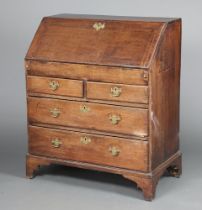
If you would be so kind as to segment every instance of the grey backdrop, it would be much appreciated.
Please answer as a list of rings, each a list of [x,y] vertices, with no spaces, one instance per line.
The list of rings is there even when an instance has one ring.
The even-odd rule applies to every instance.
[[[201,141],[202,125],[202,71],[201,67],[202,55],[202,4],[201,0],[171,0],[167,1],[157,0],[126,0],[122,1],[114,0],[104,0],[100,1],[92,0],[35,0],[31,1],[25,0],[12,1],[8,0],[0,0],[0,209],[16,210],[30,209],[90,209],[125,209],[179,209],[185,209],[199,210],[202,203],[202,145]],[[25,179],[25,157],[27,144],[26,123],[25,79],[24,74],[23,59],[34,34],[42,17],[59,13],[80,13],[137,16],[168,16],[181,17],[183,21],[181,84],[181,149],[183,153],[183,174],[180,179],[168,178],[162,178],[158,185],[156,198],[152,203],[143,201],[141,193],[137,191],[131,183],[118,176],[62,167],[51,167],[43,176],[39,176],[32,180]]]

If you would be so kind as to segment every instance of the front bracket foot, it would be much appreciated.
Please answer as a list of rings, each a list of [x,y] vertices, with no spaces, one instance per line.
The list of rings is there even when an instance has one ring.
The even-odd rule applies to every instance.
[[[26,177],[31,179],[35,177],[33,176],[35,176],[37,171],[40,167],[41,166],[50,165],[50,162],[42,158],[32,156],[28,155],[26,157]]]

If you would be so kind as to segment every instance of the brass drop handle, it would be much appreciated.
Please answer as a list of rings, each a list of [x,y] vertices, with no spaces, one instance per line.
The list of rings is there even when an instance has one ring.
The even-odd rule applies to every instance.
[[[114,97],[119,97],[120,96],[122,91],[121,87],[120,87],[114,86],[116,87],[112,87],[111,90],[111,95]]]
[[[97,22],[93,24],[93,28],[97,31],[98,31],[105,28],[105,23]]]
[[[61,112],[58,108],[55,108],[50,110],[51,114],[51,116],[55,118],[59,117],[59,116]]]
[[[109,151],[112,155],[113,156],[115,157],[119,155],[120,154],[120,150],[116,147],[115,146],[111,146],[110,148],[109,146]]]
[[[87,136],[83,136],[80,138],[80,142],[83,144],[87,145],[87,144],[91,143],[91,138]]]
[[[118,124],[121,120],[121,116],[120,115],[110,114],[109,117],[110,122],[114,125]]]
[[[53,80],[49,82],[49,86],[52,91],[54,91],[58,89],[59,87],[60,86],[58,81],[55,81]]]
[[[62,144],[62,142],[57,138],[56,138],[51,141],[52,147],[57,148],[59,148]]]

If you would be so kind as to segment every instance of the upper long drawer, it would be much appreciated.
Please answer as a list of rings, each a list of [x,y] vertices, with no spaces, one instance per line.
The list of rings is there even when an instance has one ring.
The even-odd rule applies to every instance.
[[[148,136],[148,109],[133,108],[117,106],[100,104],[85,102],[79,102],[62,100],[52,99],[38,98],[34,98],[30,97],[28,100],[28,112],[29,122],[34,123],[41,123],[57,125],[73,127],[81,128],[90,129],[107,132],[120,133],[131,135],[139,136],[141,137]]]
[[[59,95],[64,96],[79,97],[83,97],[83,82],[78,80],[61,79],[57,78],[46,77],[32,76],[28,76],[27,79],[27,89],[28,93],[38,93],[42,94]]]

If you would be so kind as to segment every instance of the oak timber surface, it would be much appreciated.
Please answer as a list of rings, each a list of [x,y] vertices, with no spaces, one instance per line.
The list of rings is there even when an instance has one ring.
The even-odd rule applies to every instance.
[[[181,173],[181,154],[179,150],[179,104],[181,37],[181,18],[147,18],[74,15],[66,15],[47,17],[43,19],[35,35],[25,59],[25,64],[27,80],[27,93],[29,140],[29,149],[27,157],[27,176],[32,177],[39,165],[47,165],[56,163],[89,169],[105,171],[120,174],[124,177],[136,183],[142,190],[146,200],[152,200],[155,195],[156,186],[161,176],[166,172],[172,176],[179,177]]]
[[[145,22],[145,24],[141,24],[141,22],[135,21],[116,21],[104,20],[100,23],[104,25],[104,29],[97,31],[94,27],[96,20],[92,19],[77,19],[44,18],[41,23],[25,59],[53,61],[61,62],[80,63],[115,66],[126,66],[147,68],[150,64],[152,58],[156,49],[161,32],[165,25],[165,23],[159,22]]]

